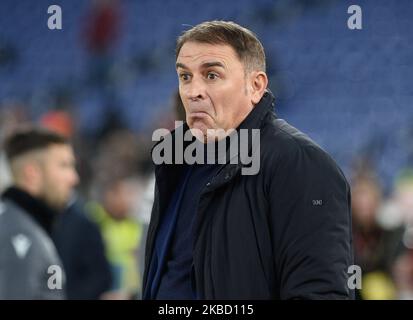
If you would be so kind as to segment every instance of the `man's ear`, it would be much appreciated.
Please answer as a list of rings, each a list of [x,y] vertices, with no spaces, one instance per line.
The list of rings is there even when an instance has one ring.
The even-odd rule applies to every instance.
[[[39,178],[40,174],[39,165],[33,161],[30,161],[25,164],[23,168],[26,178],[30,180],[31,181],[37,181]]]
[[[252,104],[255,105],[259,102],[264,94],[266,87],[267,89],[268,82],[268,78],[265,72],[261,71],[255,71],[251,73],[251,83],[250,81],[252,91],[251,100]]]
[[[20,168],[21,172],[18,174],[18,178],[19,182],[25,186],[31,193],[36,194],[40,184],[42,183],[42,174],[41,169],[39,163],[34,160],[30,159],[22,163]]]

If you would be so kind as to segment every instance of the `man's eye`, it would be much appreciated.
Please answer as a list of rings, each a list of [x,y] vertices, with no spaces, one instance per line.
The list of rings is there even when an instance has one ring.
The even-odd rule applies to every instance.
[[[189,74],[183,73],[184,74],[180,74],[179,77],[180,79],[184,81],[188,81],[190,78]]]
[[[214,73],[210,72],[210,73],[207,74],[207,78],[210,80],[214,80],[219,77],[218,76],[216,73]]]

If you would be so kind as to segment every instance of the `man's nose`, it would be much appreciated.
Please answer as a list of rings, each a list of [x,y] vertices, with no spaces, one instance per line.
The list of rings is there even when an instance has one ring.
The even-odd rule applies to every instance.
[[[205,98],[205,86],[201,79],[197,78],[194,77],[191,82],[187,86],[186,97],[192,100],[200,100]]]

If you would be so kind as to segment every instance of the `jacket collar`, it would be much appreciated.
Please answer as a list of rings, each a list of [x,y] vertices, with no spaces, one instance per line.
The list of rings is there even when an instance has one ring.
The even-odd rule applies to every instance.
[[[3,193],[2,198],[11,201],[20,207],[30,216],[50,235],[52,230],[54,220],[57,216],[57,212],[44,203],[42,200],[35,198],[25,191],[19,188],[15,187],[10,187]]]
[[[268,112],[274,110],[275,102],[275,98],[271,91],[267,89],[264,94],[260,101],[253,109],[244,120],[240,125],[237,130],[242,129],[260,129],[263,121]]]

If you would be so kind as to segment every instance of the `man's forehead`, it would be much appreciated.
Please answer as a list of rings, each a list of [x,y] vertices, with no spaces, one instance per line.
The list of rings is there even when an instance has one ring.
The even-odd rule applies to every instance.
[[[64,151],[70,150],[72,149],[71,145],[67,144],[50,144],[47,149],[50,150],[54,150],[52,151],[58,152],[62,150],[66,150]]]
[[[60,157],[72,157],[74,156],[74,152],[72,146],[68,144],[53,144],[48,147],[47,152],[50,155],[52,155]]]
[[[194,42],[186,42],[182,47],[177,58],[176,65],[177,63],[177,68],[183,65],[187,66],[189,64],[201,65],[213,62],[221,62],[225,66],[230,63],[234,60],[239,60],[234,50],[231,46],[224,44],[213,44]]]

